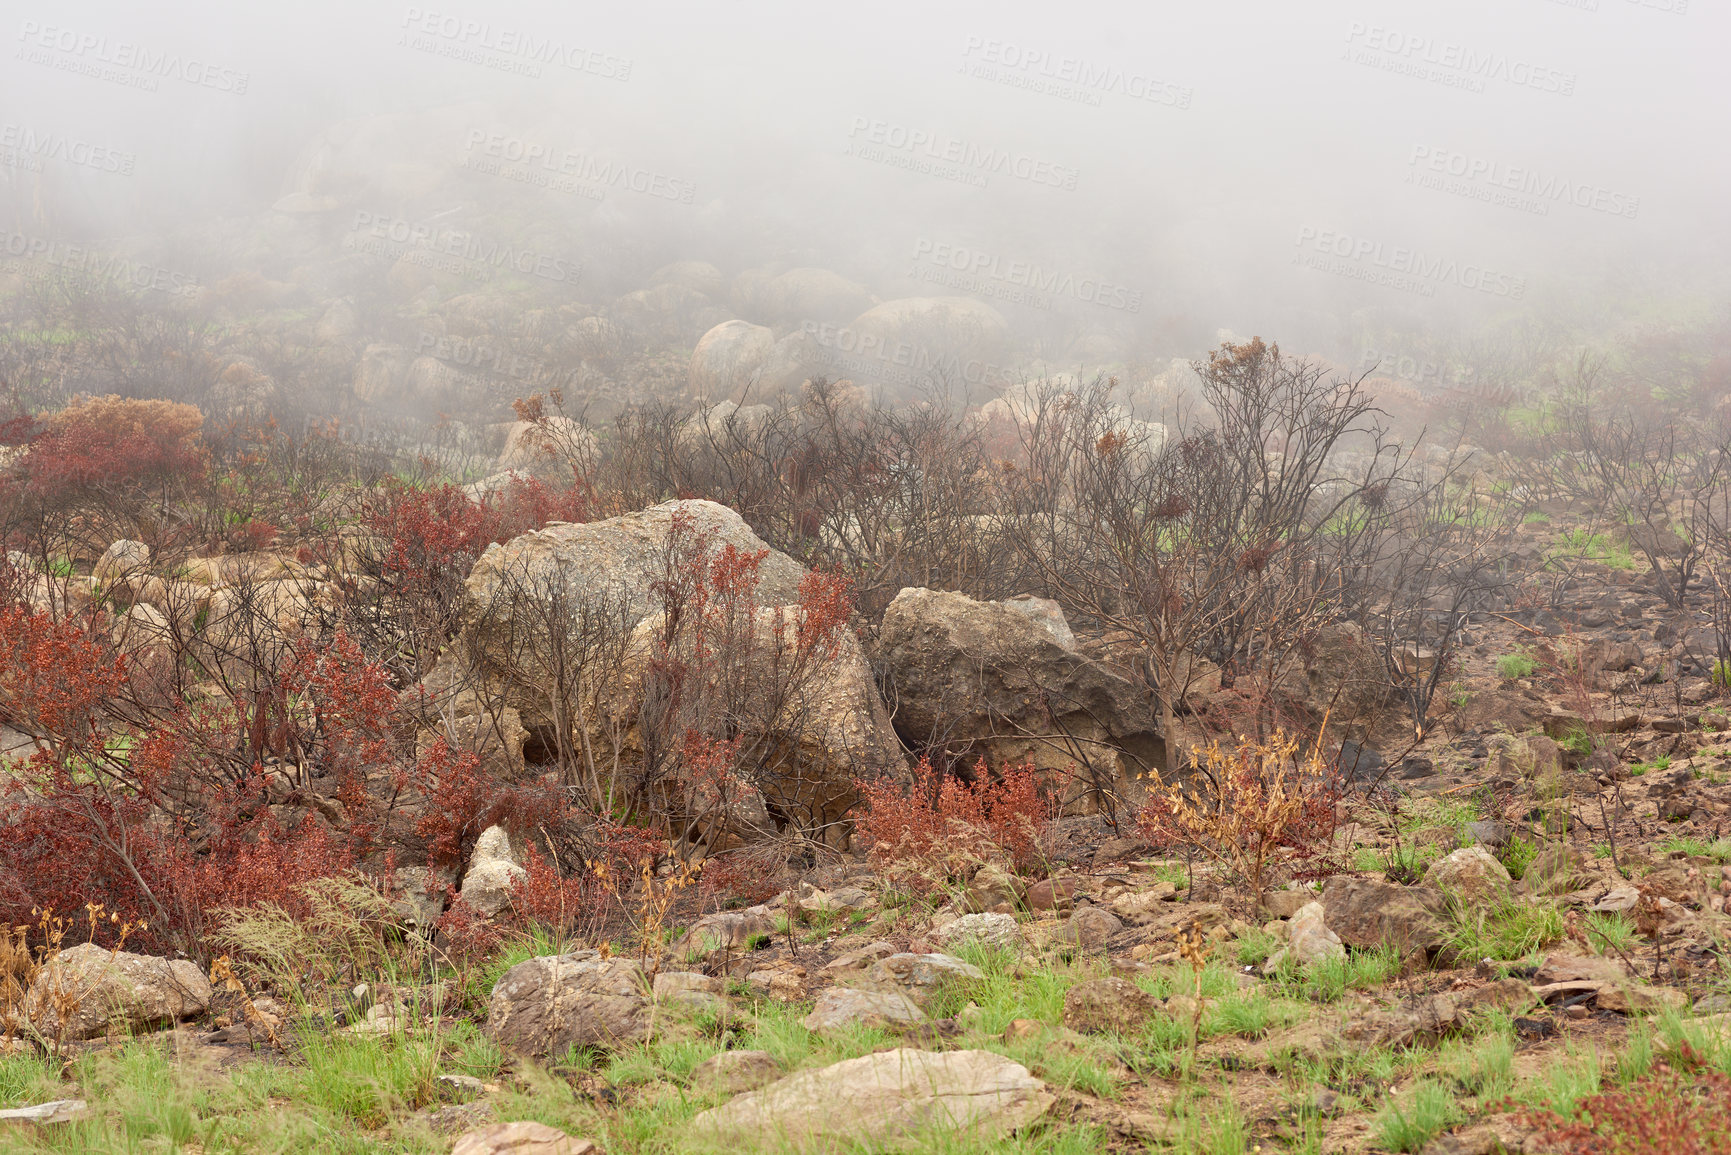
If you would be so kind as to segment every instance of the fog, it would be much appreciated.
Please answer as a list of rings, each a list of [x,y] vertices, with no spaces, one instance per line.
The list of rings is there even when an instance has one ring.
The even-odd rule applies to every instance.
[[[1731,14],[1698,0],[1469,0],[1455,3],[985,4],[341,4],[316,1],[289,5],[5,3],[8,48],[0,82],[0,204],[12,277],[72,251],[114,253],[164,271],[155,284],[234,324],[276,307],[318,318],[336,298],[375,299],[396,318],[432,316],[465,285],[392,282],[386,273],[417,246],[473,263],[504,246],[519,278],[487,284],[509,307],[611,317],[632,328],[639,351],[683,358],[708,328],[735,315],[785,334],[848,325],[855,308],[906,297],[970,297],[996,308],[1008,326],[982,386],[1049,372],[1151,373],[1233,336],[1265,335],[1293,351],[1424,381],[1439,374],[1394,366],[1461,357],[1506,333],[1543,331],[1563,345],[1655,324],[1698,324],[1724,315],[1731,116],[1721,61]],[[868,294],[817,317],[808,296],[765,304],[750,288],[790,268],[824,268]],[[682,305],[620,303],[674,262],[705,262]],[[353,336],[414,346],[426,322]],[[249,277],[283,288],[245,303],[228,299]]]

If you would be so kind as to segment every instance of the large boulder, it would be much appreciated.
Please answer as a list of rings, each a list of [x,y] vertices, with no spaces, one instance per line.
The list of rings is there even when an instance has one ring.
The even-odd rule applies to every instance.
[[[465,586],[464,639],[477,673],[504,679],[506,700],[529,716],[546,712],[544,689],[553,673],[535,663],[535,645],[525,643],[524,632],[546,634],[545,607],[554,595],[565,602],[568,618],[607,616],[628,630],[657,608],[654,584],[663,577],[676,521],[687,545],[700,543],[713,555],[729,544],[744,553],[767,551],[759,567],[755,598],[761,606],[796,603],[805,569],[791,557],[770,549],[731,508],[706,500],[676,500],[610,519],[582,524],[558,523],[488,547],[471,570]]]
[[[1008,322],[994,307],[965,297],[915,297],[889,300],[859,314],[847,328],[869,343],[866,348],[881,350],[885,364],[899,364],[948,377],[953,384],[1007,384],[1010,377],[1001,362],[1009,334]]]
[[[1056,1098],[1020,1064],[990,1052],[975,1050],[935,1052],[902,1047],[793,1074],[758,1091],[749,1092],[693,1118],[690,1129],[698,1139],[752,1149],[782,1146],[804,1151],[887,1146],[930,1133],[963,1133],[977,1142],[1001,1138],[1037,1120],[1054,1104]]]
[[[513,472],[526,476],[546,476],[569,483],[572,479],[574,467],[592,465],[598,448],[593,435],[577,421],[561,415],[551,415],[540,423],[517,421],[506,425],[504,446],[493,467],[496,472]]]
[[[757,387],[759,372],[775,347],[776,338],[770,329],[741,320],[729,320],[713,327],[699,339],[693,352],[688,375],[688,388],[692,394],[701,398],[744,400],[747,395],[757,396],[764,392]]]
[[[196,963],[110,950],[87,942],[61,952],[38,972],[26,996],[25,1009],[33,1027],[45,1037],[82,1041],[114,1030],[122,1034],[146,1029],[202,1014],[209,1006],[212,990],[209,980]]]
[[[1327,715],[1332,728],[1364,735],[1374,729],[1393,700],[1393,690],[1383,662],[1358,623],[1341,622],[1318,629],[1300,648],[1301,663],[1293,666],[1276,682],[1276,696],[1287,709],[1307,714],[1318,720]]]
[[[824,268],[802,267],[788,270],[771,278],[756,289],[752,301],[757,313],[773,324],[799,326],[809,322],[842,323],[872,307],[872,297],[865,287]]]
[[[582,951],[566,955],[534,957],[509,969],[497,982],[491,994],[485,1033],[501,1049],[538,1059],[561,1056],[572,1047],[611,1048],[642,1041],[649,1036],[651,1013],[648,980],[636,960],[600,957],[597,951]]]
[[[1144,689],[1078,651],[1060,609],[1045,599],[1021,598],[1003,602],[978,602],[959,593],[913,588],[902,590],[885,611],[879,638],[879,656],[886,669],[897,730],[912,748],[940,742],[957,755],[983,758],[994,768],[1031,762],[1062,795],[1067,809],[1088,810],[1098,806],[1101,793],[1164,763],[1165,746]]]
[[[826,652],[799,657],[803,612],[798,605],[756,608],[749,627],[742,627],[733,654],[710,653],[711,671],[732,690],[711,704],[730,716],[694,719],[703,733],[723,724],[737,728],[764,751],[754,774],[731,787],[725,798],[700,782],[678,781],[691,792],[692,818],[706,821],[704,833],[712,849],[756,840],[787,822],[840,835],[839,821],[857,803],[856,778],[908,777],[903,753],[857,637],[849,629],[838,630]],[[632,633],[618,671],[603,696],[599,722],[607,734],[619,736],[620,748],[629,759],[646,755],[656,735],[654,718],[645,719],[645,701],[662,693],[660,675],[668,656],[661,648],[666,618],[657,613],[643,620]],[[670,652],[692,669],[698,666],[697,656],[676,644]]]
[[[725,292],[725,280],[720,270],[714,265],[708,262],[693,260],[680,260],[664,266],[652,273],[649,279],[651,283],[677,285],[698,293],[712,300],[721,300]]]

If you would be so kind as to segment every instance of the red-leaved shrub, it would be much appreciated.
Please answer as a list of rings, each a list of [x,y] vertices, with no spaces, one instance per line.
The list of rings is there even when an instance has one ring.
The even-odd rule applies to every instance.
[[[111,396],[77,403],[47,418],[31,440],[20,466],[33,491],[44,494],[64,494],[97,486],[116,487],[180,484],[203,477],[207,461],[197,438],[204,418],[195,406],[163,400],[129,399]]]
[[[855,782],[865,808],[856,817],[856,833],[879,865],[906,864],[923,870],[934,884],[982,860],[1006,856],[1019,872],[1035,871],[1043,864],[1042,843],[1054,817],[1052,803],[1040,793],[1037,774],[1031,766],[1014,768],[972,784],[937,770],[924,758],[915,769],[911,791],[890,780]]]
[[[1681,1058],[1689,1072],[1662,1064],[1626,1088],[1607,1091],[1580,1100],[1567,1118],[1551,1111],[1527,1114],[1527,1121],[1538,1126],[1544,1140],[1577,1155],[1718,1155],[1731,1149],[1731,1076],[1700,1064],[1700,1058],[1685,1043]]]

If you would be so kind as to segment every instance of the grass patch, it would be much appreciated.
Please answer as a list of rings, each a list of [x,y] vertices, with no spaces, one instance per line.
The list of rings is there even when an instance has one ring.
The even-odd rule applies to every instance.
[[[1390,1100],[1376,1117],[1374,1127],[1382,1145],[1392,1152],[1415,1152],[1421,1150],[1430,1140],[1460,1119],[1462,1114],[1453,1093],[1438,1082],[1426,1079],[1420,1081],[1399,1098]]]
[[[1532,676],[1538,668],[1537,660],[1530,654],[1523,652],[1516,652],[1500,656],[1496,661],[1496,668],[1499,676],[1505,680],[1513,680]]]
[[[1507,960],[1522,957],[1562,939],[1566,926],[1563,913],[1556,903],[1509,898],[1489,906],[1457,909],[1454,928],[1447,935],[1448,944],[1465,959]]]

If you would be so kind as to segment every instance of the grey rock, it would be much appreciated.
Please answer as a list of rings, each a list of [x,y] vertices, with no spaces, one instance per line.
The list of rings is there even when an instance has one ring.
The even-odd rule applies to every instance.
[[[122,1033],[143,1030],[201,1014],[208,1009],[213,990],[204,972],[196,963],[114,951],[87,942],[61,952],[38,972],[25,997],[25,1010],[34,1028],[47,1038],[88,1039],[116,1030]],[[63,1007],[71,1007],[62,1019]]]
[[[875,1148],[895,1145],[902,1139],[933,1131],[960,1133],[979,1143],[1002,1137],[1034,1122],[1049,1110],[1056,1098],[1022,1066],[993,1053],[975,1050],[940,1052],[904,1048],[878,1053],[795,1074],[697,1115],[690,1126],[697,1138],[755,1149],[775,1143],[806,1151],[867,1146]]]
[[[757,1050],[731,1050],[717,1053],[693,1068],[689,1077],[692,1089],[703,1094],[734,1094],[759,1088],[781,1077],[782,1071],[779,1063],[768,1052]]]
[[[830,987],[820,993],[811,1012],[801,1021],[808,1030],[820,1032],[858,1025],[888,1029],[898,1029],[927,1021],[925,1013],[909,995],[902,991],[841,987]]]
[[[634,959],[602,959],[594,951],[561,956],[541,956],[513,966],[496,984],[491,995],[485,1032],[491,1040],[505,1050],[541,1059],[560,1056],[574,1046],[612,1047],[644,1040],[648,1035],[650,1003],[647,978]]]
[[[1043,775],[1066,790],[1065,805],[1070,810],[1087,810],[1097,802],[1081,785],[1092,773],[1075,756],[1075,743],[1087,749],[1095,764],[1116,778],[1125,778],[1163,761],[1164,745],[1144,691],[1130,680],[1060,642],[1046,623],[1005,603],[976,601],[958,593],[911,587],[901,591],[886,610],[879,636],[879,652],[897,696],[896,729],[915,749],[933,741],[968,748],[994,765],[1033,764]],[[1072,744],[1030,736],[1053,733],[1070,734]]]
[[[935,936],[941,945],[949,947],[964,943],[974,942],[988,947],[1005,950],[1019,950],[1023,940],[1015,916],[999,913],[968,914],[938,930]]]
[[[939,953],[901,953],[879,960],[868,969],[866,977],[869,982],[901,990],[923,1006],[947,986],[956,982],[983,980],[985,976],[979,969],[952,956]]]

